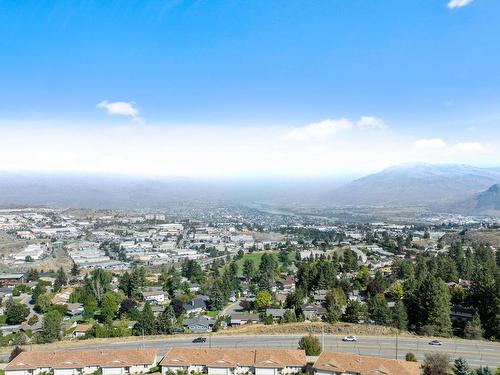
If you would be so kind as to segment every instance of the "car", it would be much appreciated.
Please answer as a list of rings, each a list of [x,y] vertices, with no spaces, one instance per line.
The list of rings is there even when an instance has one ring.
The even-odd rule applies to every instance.
[[[442,342],[438,340],[433,340],[429,342],[429,345],[437,346],[441,346],[442,344]]]
[[[341,340],[348,342],[356,342],[358,337],[354,336],[349,335],[351,336],[346,336]]]
[[[196,338],[191,342],[196,343],[204,343],[208,340],[204,337],[198,337]]]

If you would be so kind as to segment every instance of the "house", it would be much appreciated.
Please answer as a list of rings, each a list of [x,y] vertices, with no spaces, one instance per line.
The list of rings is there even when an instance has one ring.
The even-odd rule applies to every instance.
[[[145,301],[155,304],[161,304],[165,303],[166,299],[165,294],[161,287],[156,287],[154,288],[149,288],[142,291],[142,296]]]
[[[326,309],[323,307],[312,304],[305,304],[301,306],[302,311],[306,320],[314,320],[321,319],[325,318],[325,317],[327,313]]]
[[[287,309],[279,309],[270,308],[266,309],[266,315],[270,315],[273,317],[273,321],[276,322],[277,322],[284,318],[283,317]]]
[[[284,276],[277,282],[277,286],[279,290],[287,292],[293,291],[295,288],[295,279],[292,277],[288,276]]]
[[[123,375],[145,373],[155,366],[157,353],[156,349],[148,348],[141,349],[104,349],[82,350],[42,351],[23,352],[13,359],[5,368],[5,375],[37,375],[41,373],[53,373],[53,375],[80,375],[91,374],[101,370],[102,375]]]
[[[472,307],[466,307],[459,305],[452,305],[450,312],[450,317],[453,323],[454,322],[459,322],[464,323],[468,321],[471,321],[474,315],[475,311],[476,310]]]
[[[90,330],[92,328],[92,324],[77,324],[72,334],[73,337],[81,337],[85,336],[86,332]]]
[[[22,273],[17,273],[13,274],[0,274],[0,286],[14,286],[19,284],[23,284],[27,282],[27,280],[26,276]]]
[[[80,315],[83,314],[84,308],[82,303],[68,303],[67,306],[67,311],[66,315],[67,315],[70,317],[75,317]]]
[[[202,316],[197,316],[193,318],[184,319],[182,323],[184,327],[185,327],[192,333],[200,333],[207,332],[211,331],[214,324],[215,324],[215,320]]]
[[[258,314],[244,313],[232,313],[230,317],[230,325],[233,326],[237,326],[249,323],[258,323],[260,319]]]
[[[388,359],[377,357],[362,356],[353,354],[349,354],[328,352],[322,352],[314,364],[313,367],[315,375],[342,375],[346,374],[369,375],[377,374],[392,375],[419,375],[421,365],[417,362],[412,362]]]
[[[315,303],[320,305],[325,303],[326,302],[327,292],[329,291],[322,289],[315,291],[313,297]]]
[[[191,314],[198,315],[202,313],[203,311],[207,310],[207,306],[209,299],[209,297],[202,295],[198,295],[187,303],[183,305],[184,309],[185,309],[187,314]]]
[[[205,372],[209,375],[240,375],[252,373],[256,375],[288,375],[300,372],[306,363],[304,350],[273,349],[248,349],[218,348],[172,348],[166,354],[160,363],[163,375],[174,373],[180,370],[188,373],[197,372]]]

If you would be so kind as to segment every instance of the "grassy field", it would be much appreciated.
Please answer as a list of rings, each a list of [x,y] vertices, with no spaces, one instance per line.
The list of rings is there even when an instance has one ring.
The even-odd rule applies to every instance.
[[[278,252],[274,251],[275,252],[269,251],[261,251],[259,252],[247,253],[240,259],[236,261],[236,263],[238,267],[238,274],[242,276],[243,270],[243,265],[246,260],[249,259],[253,261],[255,267],[258,268],[260,264],[261,260],[262,257],[264,253],[270,253],[274,254],[280,265],[281,267],[282,263],[279,260],[278,256]],[[290,252],[289,255],[289,260],[291,261],[295,260],[295,256],[296,256],[295,252]]]

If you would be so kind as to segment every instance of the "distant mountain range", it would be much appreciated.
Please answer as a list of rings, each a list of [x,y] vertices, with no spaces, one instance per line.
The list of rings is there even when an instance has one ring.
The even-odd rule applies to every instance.
[[[429,164],[403,164],[385,169],[377,173],[360,178],[334,190],[331,195],[332,202],[337,205],[397,206],[420,205],[441,210],[464,211],[479,213],[491,210],[498,200],[498,196],[495,192],[500,182],[500,168],[479,168],[467,165],[445,164],[441,165]]]
[[[156,178],[96,175],[14,173],[0,172],[0,207],[25,206],[43,206],[67,208],[105,208],[132,209],[165,208],[189,204],[202,205],[262,202],[279,207],[288,207],[304,203],[310,206],[385,206],[395,207],[422,206],[435,211],[469,214],[480,214],[500,216],[500,168],[479,168],[467,165],[403,164],[388,168],[376,173],[348,182],[336,178],[310,179],[260,179],[254,178],[225,180],[184,178]]]

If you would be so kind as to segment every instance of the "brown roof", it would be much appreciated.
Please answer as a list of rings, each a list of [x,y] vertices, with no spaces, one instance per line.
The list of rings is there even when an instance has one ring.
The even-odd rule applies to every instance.
[[[82,332],[86,332],[92,328],[92,324],[77,324],[74,331]]]
[[[204,365],[212,367],[220,367],[233,368],[238,366],[248,366],[263,367],[280,368],[288,366],[304,366],[306,361],[304,350],[271,349],[251,349],[209,348],[171,348],[160,362],[160,365],[185,367],[193,365]]]
[[[209,365],[215,367],[223,367],[232,368],[238,365],[247,366],[251,366],[253,363],[255,353],[251,350],[245,350],[226,348],[171,348],[166,354],[160,362],[160,365],[185,367],[193,365]]]
[[[271,349],[263,348],[261,349],[257,349],[256,352],[254,367],[261,367],[280,368],[290,366],[297,367],[304,366],[306,363],[305,350],[277,349]]]
[[[382,358],[330,352],[323,352],[313,366],[315,370],[320,370],[332,372],[341,372],[339,373],[350,372],[358,373],[361,375],[372,375],[376,374],[395,375],[416,375],[420,374],[420,364],[416,362],[409,362]]]
[[[153,364],[156,360],[157,349],[146,348],[144,349],[116,349],[72,350],[50,351],[22,352],[5,367],[5,370],[21,370],[41,368],[54,368],[58,369],[69,368],[81,368],[89,366],[110,367],[117,367],[137,365]]]

